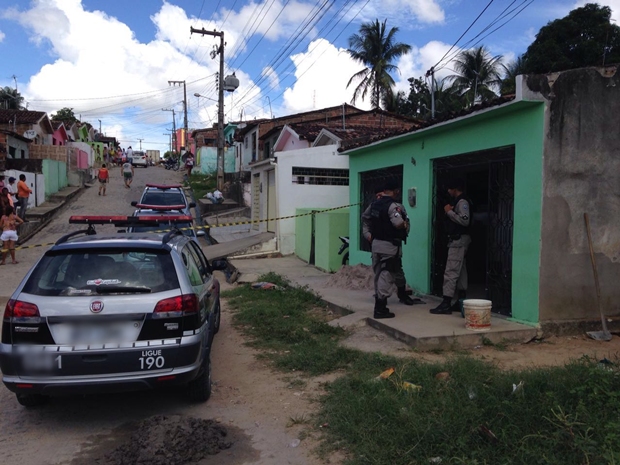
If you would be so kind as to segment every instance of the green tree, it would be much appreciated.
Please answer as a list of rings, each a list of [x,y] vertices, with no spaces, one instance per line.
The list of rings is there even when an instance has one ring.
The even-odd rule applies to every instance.
[[[0,88],[0,109],[6,109],[21,110],[25,109],[23,105],[24,99],[21,95],[17,90],[7,86],[8,87]]]
[[[542,27],[536,36],[535,40],[528,48],[523,57],[526,73],[545,73],[590,66],[599,66],[609,63],[620,63],[620,27],[611,23],[611,9],[606,6],[602,7],[596,4],[586,4],[585,6],[571,11],[566,17],[555,20]]]
[[[398,114],[406,114],[407,110],[406,105],[405,92],[401,91],[394,91],[390,89],[382,96],[383,107],[386,111]]]
[[[464,104],[467,106],[473,105],[477,100],[484,102],[497,97],[496,91],[499,90],[502,81],[500,71],[502,67],[501,63],[502,55],[492,56],[483,45],[477,48],[460,52],[453,63],[455,74],[446,77],[447,81],[452,83],[452,89],[460,96],[464,99]]]
[[[500,94],[504,95],[513,94],[516,92],[516,76],[527,73],[525,66],[525,62],[522,55],[507,65],[504,65],[505,74],[502,80],[500,90]]]
[[[410,78],[410,92],[404,107],[408,110],[403,114],[424,119],[432,119],[432,112],[433,100],[431,96],[431,90],[429,86],[430,80],[428,82],[421,77],[419,78]],[[433,85],[434,93],[435,118],[439,118],[462,109],[462,103],[460,97],[454,92],[454,88],[448,84],[447,80],[444,79],[439,81],[435,80]]]
[[[371,23],[365,23],[361,25],[359,32],[349,37],[349,47],[348,52],[354,60],[366,66],[350,78],[347,88],[354,82],[360,82],[355,89],[351,102],[353,105],[360,96],[363,100],[370,93],[370,103],[375,108],[379,107],[388,92],[392,92],[395,83],[390,73],[398,71],[398,67],[392,64],[394,60],[407,53],[412,49],[409,45],[395,41],[395,37],[399,29],[393,26],[387,33],[385,20],[381,23],[377,20]]]
[[[56,113],[51,115],[51,120],[58,122],[62,122],[70,125],[74,123],[79,121],[75,115],[72,108],[65,107],[57,111]]]

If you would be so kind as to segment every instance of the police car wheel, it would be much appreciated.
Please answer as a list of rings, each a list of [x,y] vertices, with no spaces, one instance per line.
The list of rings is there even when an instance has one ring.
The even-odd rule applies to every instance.
[[[36,394],[16,394],[17,401],[23,406],[28,407],[35,407],[43,405],[49,401],[49,397],[44,395]]]
[[[210,354],[210,349],[204,358],[202,371],[197,378],[190,382],[187,387],[187,394],[189,399],[194,402],[206,402],[210,397],[212,389]]]

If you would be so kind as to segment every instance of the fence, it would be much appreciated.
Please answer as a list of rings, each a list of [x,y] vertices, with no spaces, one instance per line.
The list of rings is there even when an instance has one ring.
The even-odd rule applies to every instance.
[[[245,206],[244,197],[244,184],[250,184],[251,172],[247,171],[240,171],[242,172],[229,173],[225,173],[224,178],[224,184],[223,193],[226,199],[230,199],[238,203],[239,206]]]

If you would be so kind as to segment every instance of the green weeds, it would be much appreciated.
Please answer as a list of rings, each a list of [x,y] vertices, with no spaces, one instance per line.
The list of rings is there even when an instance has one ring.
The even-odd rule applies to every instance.
[[[327,453],[338,449],[346,458],[346,465],[474,464],[568,464],[620,464],[620,371],[617,362],[602,364],[586,357],[562,367],[540,368],[515,371],[503,371],[491,364],[457,353],[442,363],[428,363],[413,359],[397,359],[376,353],[370,354],[340,347],[339,342],[346,334],[342,329],[329,326],[322,316],[326,309],[317,297],[305,289],[292,287],[275,274],[259,278],[279,285],[279,290],[257,290],[244,286],[224,294],[236,310],[235,322],[274,365],[285,371],[308,375],[316,375],[338,370],[343,374],[333,382],[325,384],[317,414],[311,418],[304,416],[290,418],[291,425],[303,424],[324,439],[321,449]],[[387,379],[378,379],[379,374],[392,366],[395,372]],[[506,350],[503,344],[492,344],[499,350]]]
[[[186,180],[185,183],[192,189],[195,199],[197,200],[204,197],[208,192],[212,192],[216,188],[217,182],[216,176],[212,175],[198,174],[193,174],[190,178],[189,183]]]

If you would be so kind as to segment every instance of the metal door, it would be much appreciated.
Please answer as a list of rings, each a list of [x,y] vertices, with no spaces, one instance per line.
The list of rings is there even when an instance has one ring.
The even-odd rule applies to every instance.
[[[260,196],[261,192],[260,185],[260,174],[257,173],[252,176],[252,222],[253,220],[252,229],[255,230],[259,230],[260,210]]]
[[[485,241],[486,256],[483,261],[485,267],[484,284],[487,299],[493,302],[493,312],[511,316],[512,254],[514,214],[514,146],[437,159],[433,161],[434,184],[433,189],[433,217],[431,231],[432,246],[431,251],[431,294],[442,295],[443,276],[447,257],[447,240],[444,228],[444,205],[449,201],[444,182],[453,177],[468,178],[468,173],[486,171],[487,186],[486,203],[482,208],[474,202],[473,217],[478,229],[482,228],[485,233],[471,239]]]

